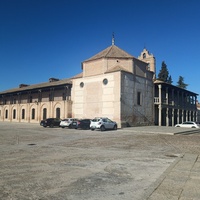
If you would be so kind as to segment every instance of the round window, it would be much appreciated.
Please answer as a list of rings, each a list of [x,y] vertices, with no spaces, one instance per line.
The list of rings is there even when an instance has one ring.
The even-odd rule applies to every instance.
[[[103,79],[103,83],[105,86],[108,82],[108,79],[104,78],[106,79]]]
[[[82,81],[80,84],[81,89],[82,88],[84,87],[84,83]]]

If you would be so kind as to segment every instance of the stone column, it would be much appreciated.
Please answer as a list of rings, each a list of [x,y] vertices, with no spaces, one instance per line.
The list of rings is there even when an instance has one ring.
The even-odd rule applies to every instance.
[[[181,119],[182,117],[182,123],[184,119],[184,110],[182,108],[182,114]]]
[[[166,126],[169,126],[169,108],[167,106],[166,111]]]
[[[159,117],[159,126],[163,125],[162,124],[162,94],[161,96],[162,93],[161,88],[162,90],[162,85],[158,85],[159,91],[159,106],[158,107],[159,111],[159,115],[158,113]]]
[[[174,108],[172,108],[172,126],[174,126],[175,125],[174,120]]]
[[[180,121],[180,111],[181,110],[177,109],[177,122],[179,125]]]

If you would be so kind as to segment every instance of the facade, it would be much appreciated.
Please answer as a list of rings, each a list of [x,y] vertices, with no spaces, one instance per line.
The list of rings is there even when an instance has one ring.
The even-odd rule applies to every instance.
[[[73,79],[72,98],[73,103],[72,108],[76,118],[85,117],[89,118],[98,117],[108,117],[117,122],[120,127],[130,125],[145,125],[154,123],[153,110],[153,90],[154,92],[153,77],[154,73],[148,70],[148,64],[132,56],[121,49],[114,45],[111,46],[82,63],[83,72],[81,77]]]
[[[64,118],[72,116],[71,103],[71,90],[72,84],[70,79],[61,80],[55,79],[50,77],[49,82],[33,85],[20,84],[18,88],[13,89],[5,91],[0,93],[0,121],[17,122],[25,122],[36,123],[43,119],[51,117]]]
[[[197,109],[195,105],[197,94],[176,87],[162,82],[155,81],[156,62],[154,56],[144,49],[138,58],[134,57],[118,47],[113,42],[112,45],[90,58],[82,62],[82,73],[68,79],[61,80],[54,78],[50,78],[48,82],[32,85],[20,84],[18,88],[12,89],[6,91],[0,92],[0,121],[17,122],[38,123],[42,120],[47,118],[54,117],[63,119],[68,117],[81,118],[107,117],[117,122],[119,127],[130,126],[147,125],[172,126],[176,123],[191,119],[195,120],[197,116]]]
[[[198,112],[196,103],[197,99],[197,94],[181,88],[180,88],[158,80],[154,82],[155,88],[155,94],[154,98],[155,112],[154,110],[155,116],[155,125],[164,126],[173,126],[176,124],[181,123],[185,121],[197,121],[198,117]]]

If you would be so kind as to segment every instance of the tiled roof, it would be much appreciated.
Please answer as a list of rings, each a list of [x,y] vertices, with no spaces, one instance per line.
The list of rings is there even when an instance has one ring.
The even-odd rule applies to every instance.
[[[106,73],[110,73],[118,71],[122,71],[130,73],[132,73],[123,67],[118,65],[119,66],[115,66],[112,68],[107,70]]]
[[[83,72],[80,73],[72,77],[72,79],[78,78],[82,78],[83,76]]]
[[[162,85],[166,85],[168,87],[175,88],[181,91],[182,89],[182,91],[186,91],[191,94],[198,95],[200,94],[195,93],[185,89],[179,87],[168,83],[161,80],[158,80],[158,79],[154,81],[155,86],[157,83],[157,85],[161,84]]]
[[[46,82],[37,84],[29,85],[25,87],[17,88],[10,89],[2,92],[0,92],[0,96],[2,94],[11,93],[24,91],[28,90],[39,89],[47,87],[56,86],[67,84],[72,84],[71,79],[64,79],[62,80],[50,82]]]
[[[114,45],[112,45],[110,46],[104,50],[100,52],[92,57],[84,61],[85,62],[94,60],[102,58],[134,58],[134,57],[118,47]]]

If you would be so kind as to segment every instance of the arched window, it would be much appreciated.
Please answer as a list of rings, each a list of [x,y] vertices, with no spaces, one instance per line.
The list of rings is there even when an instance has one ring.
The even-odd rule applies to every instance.
[[[16,119],[16,109],[14,109],[13,112],[13,119]]]
[[[25,109],[22,109],[22,119],[25,119]]]
[[[35,109],[33,107],[32,112],[32,119],[35,119]]]
[[[6,110],[5,113],[5,117],[7,120],[8,116],[8,110]]]
[[[60,118],[60,108],[56,108],[56,118]]]
[[[43,110],[43,119],[45,120],[47,117],[47,109],[45,107]]]
[[[143,59],[146,58],[146,53],[143,53]]]

